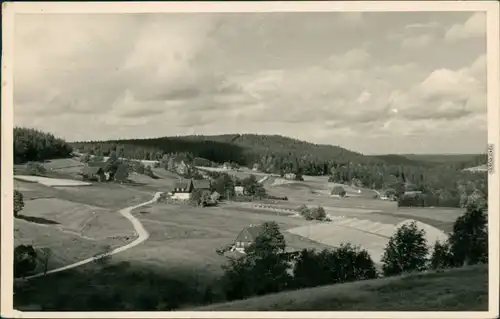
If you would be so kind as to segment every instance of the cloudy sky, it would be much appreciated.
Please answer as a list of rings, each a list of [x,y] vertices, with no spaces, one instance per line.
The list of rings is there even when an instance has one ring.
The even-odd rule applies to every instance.
[[[330,13],[137,14],[93,15],[21,15],[16,17],[15,31],[14,92],[15,124],[49,131],[70,141],[197,134],[246,133],[280,134],[318,143],[338,145],[365,153],[472,153],[484,151],[487,137],[486,96],[486,27],[484,14],[469,12],[369,13]]]

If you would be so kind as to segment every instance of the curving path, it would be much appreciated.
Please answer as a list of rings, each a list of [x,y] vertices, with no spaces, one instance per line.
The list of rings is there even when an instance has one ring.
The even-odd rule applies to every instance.
[[[135,218],[131,213],[131,211],[137,208],[156,202],[159,198],[162,192],[157,192],[154,196],[152,200],[133,206],[125,208],[119,211],[122,215],[130,221],[138,235],[138,238],[130,243],[112,250],[109,252],[88,258],[65,266],[47,271],[45,274],[43,272],[23,278],[26,280],[50,274],[59,272],[78,267],[85,264],[92,262],[99,258],[113,255],[129,249],[135,247],[149,238],[149,233],[145,229],[138,219]]]

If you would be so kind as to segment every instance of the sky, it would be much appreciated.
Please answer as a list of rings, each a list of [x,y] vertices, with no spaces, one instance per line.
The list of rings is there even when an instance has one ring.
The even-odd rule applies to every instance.
[[[277,134],[321,144],[337,145],[366,154],[409,153],[484,153],[487,141],[486,90],[486,19],[484,13],[464,12],[311,12],[307,13],[183,13],[123,14],[27,14],[16,15],[14,45],[14,125],[40,129],[72,141],[171,136],[176,135],[242,133]]]

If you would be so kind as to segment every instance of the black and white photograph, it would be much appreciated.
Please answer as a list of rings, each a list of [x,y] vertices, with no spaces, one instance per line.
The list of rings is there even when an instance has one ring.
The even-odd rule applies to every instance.
[[[242,317],[287,317],[322,312],[321,317],[403,318],[408,314],[423,318],[498,318],[499,213],[499,2],[490,1],[402,2],[234,2],[3,3],[2,101],[2,317],[17,318],[100,317]]]

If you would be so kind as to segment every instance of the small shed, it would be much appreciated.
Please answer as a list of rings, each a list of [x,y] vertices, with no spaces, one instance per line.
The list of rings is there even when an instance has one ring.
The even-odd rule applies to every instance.
[[[82,170],[81,175],[82,175],[84,179],[90,180],[94,180],[99,182],[103,182],[106,181],[105,173],[103,168],[96,166],[85,166]]]

